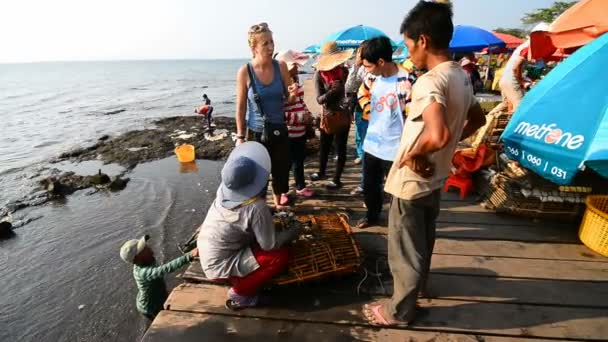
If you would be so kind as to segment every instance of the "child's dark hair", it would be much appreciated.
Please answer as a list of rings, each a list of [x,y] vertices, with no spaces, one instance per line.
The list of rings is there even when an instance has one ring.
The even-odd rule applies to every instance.
[[[361,53],[361,58],[366,60],[370,63],[375,64],[382,58],[385,62],[392,62],[392,55],[393,51],[391,42],[389,38],[384,36],[380,36],[367,40],[363,46]]]
[[[454,28],[452,20],[453,14],[451,4],[427,1],[422,0],[407,14],[402,23],[399,32],[416,41],[422,34],[430,38],[430,46],[435,49],[441,50],[445,50],[449,48],[449,44],[452,38]]]

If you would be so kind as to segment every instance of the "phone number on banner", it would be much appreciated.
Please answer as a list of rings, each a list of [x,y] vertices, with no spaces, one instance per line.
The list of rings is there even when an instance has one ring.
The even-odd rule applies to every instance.
[[[558,178],[567,179],[568,175],[567,171],[564,170],[558,166],[549,161],[544,160],[540,157],[531,153],[511,147],[507,146],[506,148],[507,152],[510,156],[515,157],[514,159],[518,159],[524,164],[528,164],[544,172],[550,172],[554,176]]]

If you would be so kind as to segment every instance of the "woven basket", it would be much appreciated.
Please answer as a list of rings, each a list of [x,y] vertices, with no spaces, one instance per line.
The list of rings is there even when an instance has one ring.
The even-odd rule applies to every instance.
[[[355,273],[362,263],[362,258],[359,246],[351,235],[350,225],[343,215],[337,214],[329,214],[327,215],[306,215],[296,217],[301,222],[310,222],[313,228],[308,233],[304,234],[292,245],[290,259],[286,273],[273,280],[273,284],[282,285],[317,280],[331,275]]]
[[[484,144],[489,147],[496,150],[500,147],[499,139],[512,116],[513,113],[509,112],[502,112],[486,116],[486,124],[482,127],[469,138],[464,140],[465,145],[476,148],[482,144]]]
[[[493,120],[485,137],[481,142],[492,148],[497,149],[500,145],[500,138],[505,129],[513,114],[512,112],[503,112],[498,114],[497,114]]]
[[[579,238],[587,247],[604,256],[608,256],[608,196],[588,196],[586,200],[587,207],[580,226],[579,233]]]
[[[562,202],[544,201],[541,198],[524,194],[520,185],[517,181],[503,174],[498,174],[492,181],[486,197],[491,207],[498,212],[509,213],[530,218],[573,221],[579,218],[584,209],[584,205],[581,200],[585,194],[576,192],[557,192],[558,196],[564,200]],[[542,186],[538,188],[545,190]]]

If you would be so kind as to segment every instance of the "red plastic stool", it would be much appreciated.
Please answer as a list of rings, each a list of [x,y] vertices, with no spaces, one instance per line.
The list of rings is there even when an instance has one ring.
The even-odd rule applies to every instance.
[[[455,174],[451,174],[446,181],[442,192],[447,192],[449,188],[453,186],[460,190],[460,199],[465,199],[468,195],[472,189],[473,185],[471,178],[460,176]]]

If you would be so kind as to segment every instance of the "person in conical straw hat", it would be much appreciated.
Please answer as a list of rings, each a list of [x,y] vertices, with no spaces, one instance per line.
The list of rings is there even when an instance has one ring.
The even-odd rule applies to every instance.
[[[317,63],[315,64],[315,68],[320,71],[329,71],[337,67],[343,65],[347,61],[353,56],[354,50],[352,49],[347,49],[340,51],[338,46],[335,41],[331,41],[324,43],[320,50],[320,54]]]
[[[326,186],[329,190],[336,190],[342,187],[341,178],[346,159],[346,148],[351,120],[351,115],[345,105],[345,85],[349,71],[343,64],[353,56],[353,49],[340,51],[335,41],[329,41],[322,46],[318,61],[315,65],[316,71],[314,77],[314,82],[316,90],[317,101],[324,109],[321,117],[320,136],[319,171],[310,176],[312,181],[325,180],[328,157],[331,146],[335,142],[335,149],[337,156],[336,170],[332,181],[328,182]]]

